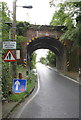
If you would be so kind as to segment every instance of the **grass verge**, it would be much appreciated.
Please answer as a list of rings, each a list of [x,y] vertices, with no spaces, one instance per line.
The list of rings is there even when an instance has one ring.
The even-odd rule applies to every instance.
[[[29,75],[29,74],[28,79],[26,75],[26,68],[24,68],[23,66],[18,66],[17,70],[18,72],[17,73],[20,73],[21,71],[22,75],[23,75],[23,78],[22,79],[27,79],[27,90],[22,93],[13,93],[8,97],[8,101],[13,101],[13,102],[16,102],[22,99],[24,99],[24,97],[25,95],[29,95],[30,92],[35,87],[35,83],[36,83],[36,76],[32,70]],[[18,76],[17,76],[18,77]],[[18,79],[18,78],[17,78]]]

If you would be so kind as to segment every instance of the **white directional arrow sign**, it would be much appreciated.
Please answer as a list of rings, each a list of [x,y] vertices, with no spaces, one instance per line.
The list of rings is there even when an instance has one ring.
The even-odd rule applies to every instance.
[[[19,79],[14,79],[13,82],[13,86],[12,87],[14,92],[16,93],[20,93],[24,92],[27,88],[27,80]]]
[[[16,88],[16,92],[18,89],[18,85],[19,87],[20,83],[18,80],[15,82]]]

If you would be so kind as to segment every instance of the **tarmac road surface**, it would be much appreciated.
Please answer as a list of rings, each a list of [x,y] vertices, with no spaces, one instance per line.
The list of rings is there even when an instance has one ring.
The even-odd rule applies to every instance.
[[[29,103],[27,98],[26,101],[20,104],[11,115],[10,118],[79,118],[79,84],[76,83],[60,75],[59,74],[59,73],[46,67],[46,66],[39,63],[37,65],[37,71],[39,75],[39,82],[40,88],[36,95],[32,98],[31,96]]]

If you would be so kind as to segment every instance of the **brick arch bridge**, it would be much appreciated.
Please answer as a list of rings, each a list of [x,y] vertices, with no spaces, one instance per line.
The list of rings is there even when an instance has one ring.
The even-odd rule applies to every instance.
[[[33,25],[28,29],[26,37],[27,39],[28,40],[24,42],[22,46],[22,55],[23,55],[22,59],[27,59],[27,66],[30,66],[30,57],[33,52],[38,49],[48,49],[55,53],[56,55],[56,66],[58,70],[65,70],[66,68],[66,57],[65,48],[63,44],[60,40],[60,36],[63,34],[63,30],[67,28],[64,26],[49,26],[43,25],[41,26],[37,25]]]

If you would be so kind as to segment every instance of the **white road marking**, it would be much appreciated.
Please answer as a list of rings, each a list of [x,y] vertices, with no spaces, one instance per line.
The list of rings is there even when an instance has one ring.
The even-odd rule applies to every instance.
[[[61,73],[58,74],[76,83],[81,84],[79,81],[79,78],[76,79],[78,80],[75,80],[69,77],[64,75]],[[46,67],[49,68],[57,72],[59,72],[57,70],[52,68],[48,66]]]
[[[81,84],[80,82],[73,79],[60,73],[60,75],[76,83]],[[77,79],[78,81],[78,78]]]
[[[39,75],[37,76],[38,78],[37,77],[38,81],[38,88],[36,92],[32,97],[30,100],[29,98],[29,100],[23,107],[19,113],[16,118],[20,118],[21,115],[24,110],[31,101],[35,98],[38,93],[40,88],[39,79]]]

